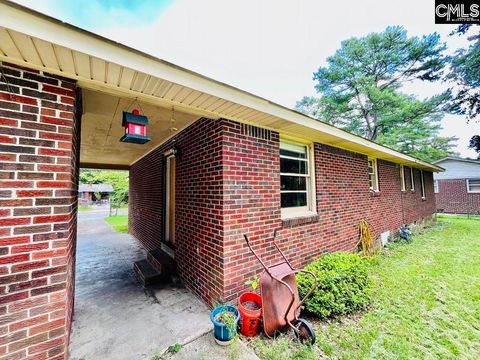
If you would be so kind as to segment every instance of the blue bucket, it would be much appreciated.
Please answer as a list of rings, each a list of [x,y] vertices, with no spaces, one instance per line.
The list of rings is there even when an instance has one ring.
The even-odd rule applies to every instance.
[[[236,328],[234,333],[230,335],[230,332],[224,323],[218,322],[216,319],[217,315],[226,309],[226,310],[235,314],[235,322],[237,326],[240,316],[238,309],[234,306],[226,305],[221,305],[212,310],[210,315],[210,319],[214,326],[214,335],[216,339],[222,342],[227,342],[231,340],[237,333]]]

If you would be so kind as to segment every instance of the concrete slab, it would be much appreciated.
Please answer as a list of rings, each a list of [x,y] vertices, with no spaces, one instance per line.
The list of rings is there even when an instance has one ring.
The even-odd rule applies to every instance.
[[[212,331],[183,346],[178,353],[164,356],[165,359],[184,360],[259,360],[254,351],[250,348],[238,338],[233,343],[228,346],[220,346],[215,343]]]
[[[145,258],[146,254],[131,236],[117,233],[100,217],[79,219],[77,252],[76,287],[74,318],[70,347],[70,360],[86,360],[107,359],[124,360],[149,359],[156,350],[161,351],[176,343],[186,343],[210,330],[209,311],[206,305],[186,289],[173,286],[145,290],[137,283],[132,270],[132,262]]]

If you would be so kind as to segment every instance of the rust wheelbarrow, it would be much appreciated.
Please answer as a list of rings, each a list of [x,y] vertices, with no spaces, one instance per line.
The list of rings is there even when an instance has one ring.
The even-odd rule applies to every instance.
[[[260,276],[260,290],[262,298],[262,304],[263,326],[265,334],[270,338],[274,336],[276,332],[285,330],[291,328],[298,339],[314,344],[316,339],[314,330],[311,324],[304,319],[300,318],[300,309],[305,300],[308,298],[317,286],[317,281],[316,277],[312,272],[300,269],[294,269],[275,241],[276,235],[276,229],[273,235],[273,243],[275,247],[281,255],[284,261],[269,267],[265,264],[253,249],[250,243],[247,235],[243,235],[249,248],[265,269]],[[314,283],[312,287],[300,302],[295,276],[298,272],[303,272],[313,277]]]

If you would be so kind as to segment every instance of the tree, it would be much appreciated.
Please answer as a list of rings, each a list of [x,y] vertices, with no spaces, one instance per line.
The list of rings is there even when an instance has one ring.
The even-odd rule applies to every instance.
[[[471,43],[469,47],[465,49],[460,49],[450,58],[451,66],[451,71],[444,79],[454,82],[455,93],[452,99],[452,105],[451,109],[453,113],[467,115],[467,121],[473,120],[480,121],[480,27],[469,24],[465,24],[460,26],[450,35],[462,35],[469,34],[468,39]],[[469,147],[478,152],[480,158],[480,135],[474,135],[470,140]],[[473,28],[473,34],[469,33]]]
[[[321,94],[320,98],[305,97],[296,104],[298,110],[346,130],[404,152],[417,156],[426,160],[434,160],[445,156],[450,153],[452,138],[439,138],[438,132],[445,105],[450,96],[448,91],[427,99],[419,100],[415,96],[402,93],[400,89],[404,83],[414,81],[435,81],[441,79],[446,62],[443,52],[446,48],[436,33],[420,37],[407,37],[406,29],[396,26],[387,28],[383,33],[373,33],[361,38],[351,38],[342,42],[340,47],[333,56],[327,57],[327,66],[321,67],[314,75],[317,92]]]
[[[480,158],[480,135],[474,135],[470,140],[469,147],[476,151],[478,153]]]

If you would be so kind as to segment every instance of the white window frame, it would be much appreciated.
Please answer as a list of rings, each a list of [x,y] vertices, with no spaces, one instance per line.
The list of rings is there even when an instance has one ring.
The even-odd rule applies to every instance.
[[[405,176],[404,165],[400,165],[400,173],[401,187],[401,191],[406,191],[406,185]]]
[[[307,204],[306,206],[296,207],[281,208],[281,218],[286,219],[312,215],[316,215],[316,202],[315,179],[315,170],[314,159],[313,144],[309,143],[309,144],[282,138],[280,141],[280,149],[283,144],[289,144],[306,147],[306,157],[308,174],[304,175],[302,174],[280,173],[280,176],[284,175],[291,176],[305,176],[306,180]],[[283,193],[281,189],[279,193]],[[280,155],[280,158],[285,156]]]
[[[467,193],[480,193],[480,189],[478,190],[470,190],[470,180],[480,181],[480,178],[475,178],[473,179],[466,179],[467,191]]]
[[[410,188],[412,192],[415,191],[415,186],[414,171],[413,167],[410,167]]]
[[[379,192],[379,185],[378,172],[378,168],[377,159],[375,158],[368,158],[368,164],[369,188],[370,190],[375,192]],[[369,172],[370,166],[370,162],[372,162],[373,173]],[[374,174],[374,181],[371,181],[370,176]],[[370,185],[370,182],[372,182],[372,185]]]
[[[438,194],[439,192],[439,182],[438,180],[434,180],[434,193]]]
[[[423,170],[420,170],[421,189],[421,195],[422,199],[426,199],[425,189],[424,178],[424,174]]]

